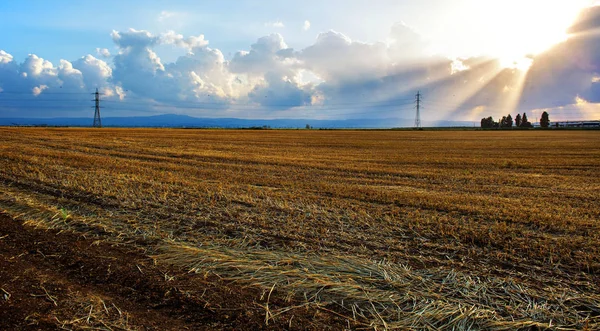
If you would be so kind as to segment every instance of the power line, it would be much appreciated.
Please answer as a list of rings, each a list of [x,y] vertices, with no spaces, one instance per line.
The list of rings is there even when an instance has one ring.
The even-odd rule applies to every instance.
[[[319,105],[293,105],[285,103],[273,104],[241,104],[222,102],[194,101],[174,101],[174,104],[159,102],[152,100],[147,100],[147,102],[139,101],[117,100],[101,100],[105,103],[115,104],[112,108],[122,108],[136,105],[149,107],[160,108],[205,109],[211,106],[220,106],[235,109],[273,108],[277,107],[300,108],[311,108],[327,110],[359,108],[375,108],[392,107],[398,105],[396,102],[401,102],[400,105],[408,105],[412,103],[412,100],[402,99],[393,99],[382,101],[363,101],[339,103],[333,103],[329,102]],[[0,101],[5,101],[33,103],[58,102],[70,103],[85,102],[83,99],[57,98],[45,98],[41,97],[31,98],[4,98],[0,92]],[[24,105],[19,105],[19,107],[27,108],[30,106]]]
[[[421,109],[428,109],[428,112],[447,112],[456,107],[454,100],[447,101],[435,96],[424,101],[423,96],[419,91],[414,99],[391,98],[383,101],[327,102],[321,105],[302,105],[278,104],[263,105],[259,104],[239,104],[223,102],[205,101],[176,101],[171,105],[167,103],[158,103],[151,99],[145,99],[149,102],[141,102],[145,100],[135,96],[128,97],[124,100],[100,100],[101,93],[92,93],[94,95],[98,94],[98,109],[94,116],[94,126],[101,126],[100,108],[106,108],[112,111],[141,110],[136,108],[144,107],[145,112],[152,108],[151,112],[177,110],[200,110],[223,109],[242,111],[247,110],[280,111],[290,108],[308,115],[321,111],[327,111],[329,116],[342,116],[379,115],[394,111],[409,112],[408,106],[416,103],[415,127],[419,128],[422,124],[420,116]],[[34,98],[30,92],[10,92],[1,91],[0,96],[0,109],[21,110],[51,109],[56,111],[81,109],[88,108],[80,102],[87,102],[77,97],[71,98],[67,95],[86,95],[82,93],[72,93],[68,92],[54,93],[45,92]],[[574,105],[551,109],[551,113],[560,116],[580,116],[585,111]],[[506,110],[500,107],[486,107],[485,111],[489,113],[498,113]],[[108,107],[100,107],[100,102],[107,102],[113,105]],[[32,98],[20,97],[15,94],[28,94]],[[526,111],[538,114],[536,109]],[[126,99],[132,99],[137,101],[130,101]],[[462,113],[469,109],[463,109]],[[62,105],[55,105],[62,102]],[[47,94],[49,98],[44,98]],[[21,101],[22,105],[17,105]],[[455,112],[460,110],[454,109]]]
[[[48,92],[44,91],[38,95],[86,95],[89,93],[83,92]],[[1,92],[0,90],[0,95],[6,94],[9,95],[32,95],[34,94],[30,91],[26,92],[22,91],[10,91],[2,90]]]
[[[266,105],[258,104],[240,104],[220,102],[192,101],[176,101],[176,104],[172,105],[163,103],[139,102],[109,100],[103,101],[109,103],[115,103],[121,105],[139,105],[159,107],[192,108],[207,108],[202,106],[212,105],[221,106],[226,106],[236,108],[254,108],[258,106],[267,108],[278,107],[307,107],[341,109],[359,107],[367,107],[370,105],[373,107],[383,107],[387,106],[391,107],[398,104],[394,102],[403,101],[402,105],[407,105],[412,104],[412,100],[404,100],[369,101],[365,101],[348,103],[325,103],[322,105],[301,105],[297,106],[283,103],[279,104],[270,104]],[[339,106],[345,106],[343,107],[337,107]]]

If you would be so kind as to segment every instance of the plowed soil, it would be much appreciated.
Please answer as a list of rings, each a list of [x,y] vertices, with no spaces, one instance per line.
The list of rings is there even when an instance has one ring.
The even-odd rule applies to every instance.
[[[275,321],[265,322],[267,295],[258,290],[224,283],[218,279],[206,279],[177,270],[156,266],[152,260],[141,252],[122,246],[113,246],[70,233],[40,230],[27,226],[0,213],[0,330],[78,329],[87,328],[103,329],[166,330],[210,330],[311,329],[343,329],[347,322],[323,310],[301,308],[291,311]],[[272,309],[290,306],[290,302],[282,302],[270,297],[268,305]]]

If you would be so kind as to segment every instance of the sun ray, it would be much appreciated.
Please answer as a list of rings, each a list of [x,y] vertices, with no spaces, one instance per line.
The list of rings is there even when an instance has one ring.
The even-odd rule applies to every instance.
[[[525,84],[527,76],[527,72],[522,70],[514,69],[511,81],[507,84],[507,88],[503,91],[505,92],[501,99],[499,106],[502,111],[503,109],[505,114],[514,114],[511,116],[514,116],[515,111],[520,112],[519,108],[519,104],[524,91]]]
[[[577,96],[572,104],[557,107],[541,108],[531,110],[532,115],[533,113],[538,119],[544,111],[549,113],[551,121],[555,122],[574,121],[600,120],[600,103],[596,103],[590,102],[579,96]]]
[[[452,61],[448,59],[440,59],[431,63],[424,63],[396,66],[397,76],[401,76],[414,70],[411,66],[417,67],[419,71],[424,71],[424,75],[417,75],[418,79],[413,79],[407,82],[404,82],[395,93],[411,93],[414,91],[447,79],[451,77],[452,73]]]
[[[458,74],[464,77],[452,77],[448,78],[460,83],[461,87],[453,86],[452,92],[438,93],[444,96],[436,102],[435,106],[442,109],[446,113],[444,119],[456,119],[456,115],[468,108],[474,107],[468,107],[467,103],[476,95],[481,91],[486,89],[490,84],[503,70],[499,65],[497,60],[489,59],[488,60],[479,62],[469,70]]]
[[[574,105],[579,111],[582,116],[583,114],[583,119],[600,119],[600,103],[594,103],[590,102],[579,96],[575,97],[575,103]]]
[[[570,39],[589,38],[597,37],[600,36],[600,28],[596,28],[592,29],[588,29],[581,31],[573,32],[568,35],[569,40]]]

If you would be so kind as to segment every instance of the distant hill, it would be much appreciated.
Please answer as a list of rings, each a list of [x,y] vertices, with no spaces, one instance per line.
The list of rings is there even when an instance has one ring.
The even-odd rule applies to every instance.
[[[246,128],[267,126],[273,128],[305,128],[307,124],[314,128],[379,128],[410,127],[414,124],[413,120],[393,118],[371,119],[320,120],[310,119],[249,119],[227,118],[199,118],[182,115],[167,114],[163,115],[139,117],[109,117],[101,119],[104,127],[140,127],[209,128]],[[0,126],[59,126],[90,127],[93,122],[93,118],[0,118]],[[435,122],[424,122],[423,126],[433,127],[472,126],[472,122],[439,121]]]

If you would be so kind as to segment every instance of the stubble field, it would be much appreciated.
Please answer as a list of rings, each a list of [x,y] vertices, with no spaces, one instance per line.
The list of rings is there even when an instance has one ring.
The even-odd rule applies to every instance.
[[[0,209],[4,214],[0,243],[3,270],[0,274],[0,307],[13,307],[9,324],[73,328],[94,327],[102,329],[188,328],[197,329],[400,329],[431,330],[600,329],[600,131],[377,131],[98,129],[0,128]],[[86,251],[87,247],[106,252],[106,260]],[[154,321],[139,311],[156,311]],[[69,259],[81,260],[79,265],[69,266]],[[37,247],[35,242],[58,243]]]

